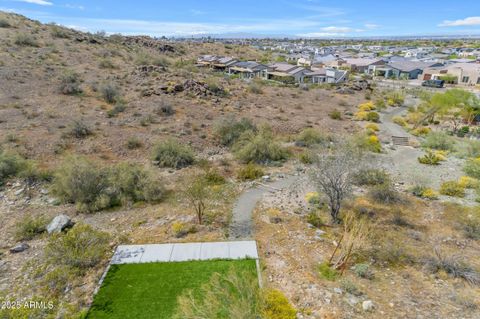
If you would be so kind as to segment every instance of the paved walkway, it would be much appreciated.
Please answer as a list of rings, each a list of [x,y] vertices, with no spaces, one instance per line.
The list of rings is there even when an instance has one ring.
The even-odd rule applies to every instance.
[[[110,264],[148,263],[149,262],[176,262],[194,260],[231,259],[244,259],[249,258],[258,259],[257,245],[255,241],[232,241],[230,242],[215,242],[193,243],[150,244],[142,245],[122,245],[118,246],[112,259]]]
[[[229,238],[234,239],[248,239],[252,238],[252,215],[258,201],[262,199],[263,195],[269,192],[274,192],[284,188],[288,187],[298,180],[300,176],[295,176],[291,175],[277,180],[273,182],[269,182],[263,185],[260,185],[254,188],[249,189],[242,193],[235,204],[232,214],[232,219],[229,231]]]

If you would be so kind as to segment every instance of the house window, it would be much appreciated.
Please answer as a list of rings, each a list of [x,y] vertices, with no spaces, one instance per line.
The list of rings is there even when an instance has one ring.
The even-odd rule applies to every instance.
[[[469,79],[469,77],[468,76],[464,76],[462,79],[462,83],[468,83]]]

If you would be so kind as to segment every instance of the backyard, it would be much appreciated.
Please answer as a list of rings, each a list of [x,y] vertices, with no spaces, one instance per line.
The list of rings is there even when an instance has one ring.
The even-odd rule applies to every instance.
[[[208,282],[213,273],[226,274],[233,266],[238,273],[247,271],[256,274],[255,260],[213,260],[205,261],[169,262],[134,264],[112,265],[101,287],[86,318],[171,318],[175,312],[178,296],[187,289],[192,289],[195,294],[202,285]]]

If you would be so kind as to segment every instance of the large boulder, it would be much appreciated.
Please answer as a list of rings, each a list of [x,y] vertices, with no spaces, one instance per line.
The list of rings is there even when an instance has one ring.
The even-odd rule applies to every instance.
[[[66,215],[62,214],[57,216],[51,221],[47,227],[47,231],[49,234],[54,233],[59,233],[66,229],[70,228],[74,225],[73,221]]]

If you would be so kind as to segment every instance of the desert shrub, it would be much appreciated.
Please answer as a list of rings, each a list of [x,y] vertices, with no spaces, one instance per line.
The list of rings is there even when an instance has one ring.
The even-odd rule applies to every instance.
[[[342,114],[341,112],[337,110],[334,110],[332,111],[328,114],[331,119],[337,120],[341,120],[342,118]]]
[[[167,57],[163,56],[153,56],[149,54],[143,52],[139,54],[138,54],[135,59],[135,64],[140,65],[153,65],[166,68],[167,67],[171,64],[170,60]]]
[[[439,165],[442,158],[433,152],[431,151],[427,151],[427,153],[423,155],[424,156],[418,158],[419,163],[427,165]]]
[[[253,82],[249,84],[247,88],[247,91],[254,94],[262,94],[263,92],[262,88],[260,84],[255,82]]]
[[[422,143],[422,147],[430,149],[449,151],[453,150],[455,145],[455,140],[450,136],[445,133],[441,132],[430,132],[425,138],[425,139]]]
[[[112,206],[112,199],[110,195],[107,191],[109,186],[108,181],[108,175],[106,171],[100,168],[92,162],[82,157],[75,157],[73,156],[66,159],[55,173],[52,188],[54,194],[63,202],[76,204],[79,211],[88,212],[97,211]]]
[[[380,120],[380,115],[376,112],[369,112],[366,117],[366,120],[372,122],[379,122]]]
[[[317,192],[310,192],[305,195],[305,201],[309,204],[314,206],[318,206],[320,203],[320,194]]]
[[[328,280],[333,281],[337,279],[339,275],[338,271],[334,269],[330,266],[328,262],[323,262],[318,265],[318,269],[320,276],[324,279]]]
[[[408,123],[407,122],[403,117],[398,116],[394,116],[392,119],[392,120],[394,123],[403,127],[406,127]]]
[[[173,139],[169,139],[158,143],[154,146],[152,154],[152,159],[157,162],[157,165],[161,167],[167,167],[179,169],[189,166],[193,164],[195,160],[195,155],[193,151],[189,145],[183,144],[178,141]]]
[[[70,125],[69,134],[71,136],[79,139],[88,137],[88,136],[92,135],[92,132],[89,126],[82,120],[76,120]]]
[[[60,90],[62,94],[69,95],[73,95],[82,93],[82,90],[80,86],[81,84],[81,80],[80,75],[76,73],[71,71],[67,71],[62,75],[60,85]]]
[[[48,296],[60,297],[65,291],[70,284],[74,279],[76,272],[74,268],[67,266],[59,266],[54,269],[47,272],[40,282],[40,284],[43,288],[44,293]]]
[[[353,146],[365,151],[376,153],[381,153],[382,151],[382,147],[380,141],[376,135],[370,135],[365,133],[361,133],[356,135],[350,141],[352,145]]]
[[[416,129],[415,129],[411,131],[411,134],[417,136],[425,136],[431,132],[431,129],[428,127],[421,127]]]
[[[249,163],[238,170],[237,174],[237,178],[242,181],[254,180],[259,178],[263,176],[264,172],[262,168],[252,163]]]
[[[351,281],[347,279],[342,279],[340,282],[340,287],[347,293],[356,296],[360,296],[363,294],[361,290]]]
[[[371,168],[367,168],[365,169],[361,169],[357,171],[354,175],[354,183],[359,186],[369,185],[371,186],[390,182],[390,178],[388,174],[385,170],[381,169]]]
[[[4,19],[0,19],[0,28],[9,28],[11,27],[10,23],[6,20]]]
[[[99,68],[104,69],[112,69],[116,68],[115,64],[109,59],[102,59],[99,63]]]
[[[370,269],[370,267],[368,264],[364,264],[360,263],[361,264],[356,264],[354,267],[354,272],[358,277],[368,279],[372,279],[373,277],[373,273]]]
[[[219,170],[213,167],[209,167],[209,168],[205,170],[204,178],[207,184],[207,185],[212,186],[217,185],[221,185],[226,183],[226,181],[225,177],[221,174],[220,174]]]
[[[15,154],[0,150],[0,185],[2,185],[6,179],[16,175],[21,171],[24,166],[24,160],[19,156]]]
[[[199,293],[195,293],[191,290],[185,290],[177,299],[177,308],[173,319],[197,319],[201,318],[218,319],[222,319],[226,318],[233,319],[260,318],[261,302],[260,292],[256,276],[244,271],[240,271],[233,267],[225,276],[215,272],[208,282],[200,287]]]
[[[358,107],[360,112],[361,111],[367,112],[370,111],[375,110],[376,108],[375,104],[372,102],[371,101],[361,104]]]
[[[391,182],[387,182],[385,183],[373,186],[369,191],[369,197],[373,199],[374,201],[385,204],[390,204],[397,203],[401,201],[401,198],[399,194],[394,188]]]
[[[457,182],[455,181],[449,181],[442,183],[440,189],[440,194],[448,196],[457,197],[465,197],[465,188]]]
[[[365,128],[372,131],[377,132],[379,131],[379,128],[377,124],[373,123],[368,123],[370,124],[367,124]]]
[[[101,94],[104,100],[108,103],[112,104],[118,101],[120,97],[120,93],[118,88],[115,84],[111,83],[107,83],[103,85],[102,85],[100,89]]]
[[[38,44],[36,40],[33,36],[27,34],[21,33],[20,33],[16,35],[14,41],[15,44],[21,46],[27,46],[38,47]]]
[[[353,120],[360,121],[366,121],[367,119],[367,117],[369,112],[367,111],[359,111],[354,114]]]
[[[387,100],[387,104],[390,106],[400,106],[404,104],[405,96],[405,95],[403,92],[399,91],[389,91],[391,92],[387,92],[386,96]]]
[[[311,225],[317,228],[319,228],[325,225],[325,223],[318,213],[319,212],[310,212],[307,216],[306,221]]]
[[[53,234],[49,239],[45,251],[47,258],[54,264],[69,266],[81,270],[85,270],[94,267],[105,258],[105,256],[109,249],[109,243],[110,237],[107,233],[96,230],[90,226],[85,224],[77,224],[66,233]]]
[[[466,216],[460,219],[459,224],[460,222],[460,227],[464,234],[466,238],[477,240],[480,240],[480,215],[477,211],[477,214],[473,215]]]
[[[315,156],[311,151],[307,150],[301,152],[298,156],[299,161],[304,164],[311,164],[314,162]]]
[[[376,239],[376,244],[374,245],[368,255],[376,262],[382,264],[386,264],[392,266],[397,266],[405,264],[409,264],[413,262],[412,256],[408,254],[404,244],[400,242],[395,238],[391,238],[390,236],[382,234],[382,237]]]
[[[276,162],[280,162],[286,160],[289,155],[288,151],[281,146],[281,145],[274,141],[273,133],[269,127],[262,127],[258,132],[246,131],[239,139],[237,143],[235,143],[233,150],[237,158],[244,163],[270,164]]]
[[[385,100],[383,99],[377,99],[375,102],[375,106],[377,110],[381,110],[385,108],[386,107]]]
[[[415,185],[411,190],[412,194],[415,196],[422,198],[433,200],[438,199],[438,193],[432,189],[424,186],[419,185]]]
[[[222,87],[218,81],[218,79],[214,77],[211,77],[206,80],[206,84],[209,91],[211,92],[216,96],[218,96],[223,97],[228,95],[228,92]]]
[[[305,128],[296,138],[295,145],[298,146],[305,147],[309,147],[315,145],[321,144],[327,141],[329,139],[319,131],[315,129],[311,128]]]
[[[118,200],[123,203],[143,201],[154,202],[161,200],[165,193],[164,187],[160,179],[156,178],[153,173],[137,165],[129,163],[121,163],[111,168],[108,174],[108,183],[110,196],[114,202]]]
[[[139,139],[136,137],[129,137],[126,143],[127,148],[133,150],[131,149],[136,149],[142,147],[143,145],[143,144],[140,139]]]
[[[263,292],[262,299],[262,318],[267,319],[295,319],[297,312],[282,292],[278,290],[268,290]]]
[[[475,158],[477,159],[468,159],[463,169],[463,171],[469,176],[478,179],[480,179],[480,158]]]
[[[29,216],[24,219],[20,221],[16,224],[16,228],[15,237],[18,240],[30,240],[45,232],[46,228],[48,222],[45,217],[39,217],[35,218],[31,216]]]
[[[113,108],[107,111],[107,116],[111,118],[111,117],[115,117],[126,110],[126,106],[124,102],[122,101],[117,101]]]
[[[159,106],[156,108],[155,112],[159,115],[166,116],[170,116],[176,113],[173,107],[170,103],[165,100],[162,99]]]
[[[256,131],[256,128],[252,121],[246,118],[238,120],[233,116],[229,116],[219,120],[215,122],[213,130],[215,137],[219,140],[222,145],[229,146],[233,145],[245,131]]]
[[[458,181],[458,184],[462,187],[468,189],[477,189],[479,186],[480,188],[480,181],[477,179],[467,176],[461,176]]]
[[[424,258],[424,268],[428,271],[432,273],[437,273],[443,271],[449,275],[455,278],[459,278],[463,279],[473,285],[480,285],[480,273],[470,266],[466,262],[461,256],[456,255],[452,255],[448,256],[441,253],[439,249],[435,249],[433,256],[431,256]]]
[[[194,225],[190,226],[182,222],[177,221],[172,224],[171,228],[173,235],[177,238],[181,238],[189,234],[190,233],[195,233],[196,231],[196,229]]]
[[[70,38],[70,34],[68,30],[64,28],[57,25],[52,25],[50,28],[50,30],[52,37],[57,38],[61,38],[65,39]]]

